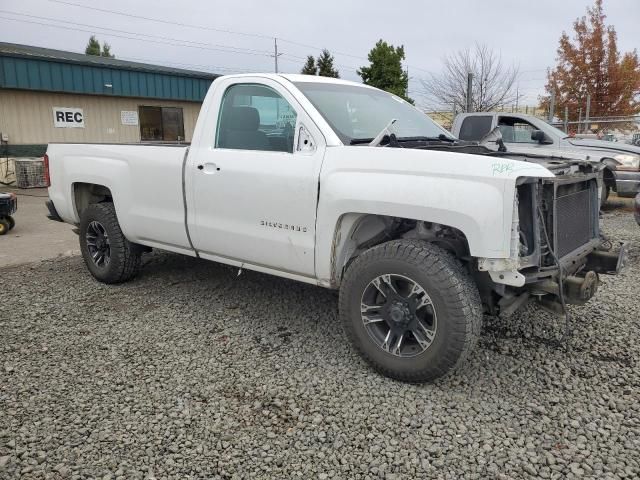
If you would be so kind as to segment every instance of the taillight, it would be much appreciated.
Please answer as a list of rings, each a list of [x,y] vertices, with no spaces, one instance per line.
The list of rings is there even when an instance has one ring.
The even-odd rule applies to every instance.
[[[46,187],[50,187],[51,185],[49,167],[49,158],[47,154],[45,154],[43,158],[44,170],[44,180]]]

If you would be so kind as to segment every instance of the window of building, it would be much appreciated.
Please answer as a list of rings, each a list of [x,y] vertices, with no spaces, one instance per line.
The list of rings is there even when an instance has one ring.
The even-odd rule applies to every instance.
[[[141,141],[159,141],[176,142],[185,140],[184,129],[183,112],[182,108],[170,107],[140,106],[139,110]]]
[[[297,114],[291,105],[274,90],[265,86],[250,84],[232,85],[225,93],[222,103],[219,117],[216,141],[216,147],[232,149],[275,151],[292,153]]]

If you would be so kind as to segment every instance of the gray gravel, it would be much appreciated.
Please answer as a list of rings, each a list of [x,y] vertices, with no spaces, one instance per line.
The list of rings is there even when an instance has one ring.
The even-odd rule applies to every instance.
[[[171,254],[147,255],[142,277],[124,286],[104,286],[90,279],[79,256],[0,270],[0,478],[303,478],[448,478],[636,478],[640,477],[640,229],[627,211],[604,214],[607,233],[632,243],[629,270],[617,278],[606,278],[596,300],[584,307],[572,307],[574,333],[567,348],[552,343],[564,327],[561,320],[536,312],[524,312],[509,320],[486,320],[480,346],[459,374],[422,387],[402,384],[375,375],[349,348],[336,319],[337,298],[332,292],[247,271],[238,277],[235,269]]]

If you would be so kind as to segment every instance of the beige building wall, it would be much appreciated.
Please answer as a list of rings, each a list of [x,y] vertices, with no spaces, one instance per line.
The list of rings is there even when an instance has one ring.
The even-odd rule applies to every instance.
[[[183,111],[184,130],[187,143],[191,141],[201,103],[151,99],[69,94],[0,89],[0,132],[9,134],[9,144],[45,144],[53,142],[125,143],[140,142],[140,125],[121,125],[121,111],[138,111],[139,106],[181,107]],[[85,128],[54,128],[53,107],[82,108]]]

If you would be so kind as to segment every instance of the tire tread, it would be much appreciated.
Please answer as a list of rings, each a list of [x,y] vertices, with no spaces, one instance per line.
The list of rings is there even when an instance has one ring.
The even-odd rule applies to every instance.
[[[480,333],[482,321],[482,306],[478,290],[470,275],[456,258],[442,248],[424,241],[416,240],[394,240],[371,248],[362,254],[351,263],[343,279],[340,291],[339,308],[341,319],[347,335],[362,357],[377,371],[386,376],[410,383],[423,383],[457,370],[462,365],[476,345]],[[447,341],[448,347],[444,355],[436,365],[430,365],[418,371],[400,373],[387,367],[374,359],[356,338],[349,312],[349,302],[353,283],[363,269],[383,259],[392,259],[407,263],[420,268],[442,286],[445,293],[442,295],[448,311],[452,313],[448,317],[451,327],[451,338]]]
[[[84,232],[88,223],[94,219],[106,224],[105,226],[109,232],[109,240],[112,251],[117,251],[116,255],[111,255],[111,262],[115,262],[115,268],[111,268],[106,275],[98,276],[90,267],[89,269],[95,278],[104,283],[111,284],[124,283],[137,275],[140,269],[141,263],[141,252],[138,246],[128,241],[122,232],[117,217],[114,205],[110,202],[104,202],[90,205],[83,211],[81,222],[81,233],[80,237],[81,249],[86,262],[89,267],[90,260],[85,255],[86,247],[83,243],[84,239],[82,232]]]

